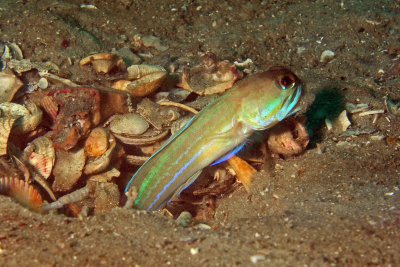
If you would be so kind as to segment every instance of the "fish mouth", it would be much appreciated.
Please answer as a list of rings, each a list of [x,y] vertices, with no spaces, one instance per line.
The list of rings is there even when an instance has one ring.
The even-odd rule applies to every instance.
[[[300,85],[295,88],[294,88],[293,92],[286,97],[282,106],[280,110],[277,114],[277,119],[280,121],[289,116],[295,113],[300,109],[298,108],[293,109],[295,107],[299,100],[301,95],[302,90],[302,86]]]

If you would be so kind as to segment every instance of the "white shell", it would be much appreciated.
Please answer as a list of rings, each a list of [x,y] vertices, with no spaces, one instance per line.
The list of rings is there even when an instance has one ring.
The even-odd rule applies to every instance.
[[[326,51],[323,51],[320,57],[320,62],[327,62],[335,56],[335,53],[333,51],[329,50],[324,50]]]
[[[351,123],[347,116],[347,111],[345,110],[343,110],[338,117],[338,121],[340,124],[342,133],[343,132],[347,130],[347,129],[351,124]]]
[[[48,86],[48,82],[46,78],[42,77],[43,78],[40,78],[37,84],[39,88],[44,89],[46,89]]]

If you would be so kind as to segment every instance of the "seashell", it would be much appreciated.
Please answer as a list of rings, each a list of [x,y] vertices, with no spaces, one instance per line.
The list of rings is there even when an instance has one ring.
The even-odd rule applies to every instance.
[[[368,110],[368,104],[354,104],[350,102],[347,102],[345,105],[345,110],[351,114],[361,112]]]
[[[23,106],[22,105],[10,102],[5,102],[7,103],[1,103],[0,105],[0,109],[2,112],[2,116],[5,117],[12,117],[16,119],[17,119],[24,116],[28,116],[30,113],[28,109]]]
[[[41,89],[46,89],[48,86],[49,85],[47,79],[43,77],[41,78],[40,78],[37,84],[37,86]]]
[[[26,133],[35,130],[42,120],[43,113],[41,109],[35,104],[32,102],[28,102],[24,105],[26,105],[26,107],[29,111],[29,115],[26,115],[21,118],[17,121],[15,129],[17,134],[18,133]]]
[[[88,155],[94,157],[100,156],[104,154],[107,151],[109,144],[108,140],[109,136],[107,130],[102,127],[97,127],[91,131],[88,137],[85,142],[85,150]]]
[[[7,147],[9,135],[11,131],[13,125],[16,119],[12,118],[0,118],[0,156],[6,155],[7,153]]]
[[[90,190],[91,189],[88,185],[86,186],[61,197],[55,201],[51,203],[43,205],[42,208],[43,211],[48,211],[50,210],[62,208],[64,205],[80,201],[84,199],[89,196]]]
[[[147,98],[144,98],[137,106],[137,112],[158,130],[162,130],[164,126],[169,124],[171,121],[171,115],[167,113],[170,109],[170,107],[164,107],[154,102]]]
[[[340,126],[340,130],[343,132],[347,130],[347,129],[351,124],[351,123],[347,116],[347,111],[345,110],[343,110],[338,117],[337,120]]]
[[[13,59],[7,63],[7,66],[15,71],[19,74],[29,71],[33,69],[37,69],[38,71],[42,71],[59,72],[59,67],[54,63],[49,61],[45,62],[32,62],[28,59],[17,60]]]
[[[115,134],[114,132],[114,136],[121,142],[128,145],[149,145],[154,143],[163,139],[169,134],[169,130],[166,130],[162,132],[160,132],[156,130],[148,130],[145,134],[138,136],[131,136],[124,134]]]
[[[12,100],[15,94],[23,84],[21,80],[17,78],[14,74],[8,74],[4,72],[0,72],[0,103],[7,102]]]
[[[320,61],[321,63],[330,61],[335,55],[336,54],[332,51],[330,50],[327,50],[323,51],[320,57]]]
[[[126,155],[125,157],[125,161],[129,164],[131,165],[140,166],[144,164],[149,158],[148,156],[144,156],[130,155]]]
[[[0,157],[0,177],[5,176],[9,176],[13,177],[16,176],[20,177],[22,172],[23,176],[24,174],[25,180],[29,180],[29,171],[24,165],[24,164],[20,161],[14,156],[12,156],[13,159],[15,164],[12,162],[6,157]]]
[[[190,94],[190,92],[186,90],[180,88],[176,88],[171,90],[169,96],[168,94],[168,99],[174,102],[178,102],[179,103],[185,100]]]
[[[40,104],[46,112],[50,115],[53,120],[56,120],[57,115],[59,110],[59,108],[56,102],[55,103],[55,98],[52,96],[43,96],[40,101]]]
[[[24,206],[34,211],[41,213],[43,212],[41,208],[42,204],[43,204],[41,195],[38,192],[33,186],[22,180],[16,177],[0,177],[0,191],[1,193],[9,195]]]
[[[29,164],[33,166],[35,171],[36,171],[45,178],[47,179],[50,175],[52,171],[54,165],[55,159],[55,151],[51,139],[45,136],[41,136],[32,141],[25,149],[24,153],[28,160]]]
[[[87,65],[87,64],[91,63],[97,73],[109,73],[110,71],[114,69],[125,70],[125,65],[121,57],[114,54],[108,53],[98,53],[100,54],[95,54],[87,57],[81,60],[80,63],[81,66]]]
[[[113,83],[112,88],[120,90],[127,91],[133,96],[145,96],[150,94],[160,87],[163,83],[167,77],[167,73],[165,69],[161,66],[157,65],[133,65],[127,68],[128,74],[128,80],[135,80],[133,81],[121,80]]]
[[[174,135],[182,128],[191,120],[193,116],[184,116],[177,120],[172,123],[171,128],[171,134]]]
[[[207,53],[202,60],[201,64],[191,69],[185,68],[183,69],[181,81],[178,86],[183,88],[191,92],[195,92],[196,94],[203,95],[222,93],[227,90],[231,88],[237,79],[241,78],[242,74],[236,70],[236,66],[229,62],[225,60],[226,61],[219,62],[216,56],[212,53]]]
[[[119,177],[121,173],[120,172],[118,169],[114,168],[113,168],[109,170],[108,171],[97,174],[96,175],[92,175],[89,179],[90,181],[103,182],[111,182],[111,180],[115,177]]]
[[[150,74],[157,73],[166,73],[166,71],[162,66],[158,65],[147,65],[143,64],[141,65],[131,65],[131,66],[127,68],[128,74],[128,79],[131,80],[135,79],[139,79],[146,76]]]
[[[293,156],[299,154],[305,150],[309,142],[309,136],[307,130],[304,125],[304,118],[288,118],[283,121],[272,128],[269,132],[267,142],[269,150],[273,153],[279,154],[285,157]]]
[[[9,45],[11,52],[12,56],[11,58],[18,60],[22,60],[24,58],[23,53],[20,47],[15,43],[9,43]]]
[[[32,179],[40,185],[48,194],[53,201],[57,200],[51,188],[47,182],[40,174],[35,171],[33,171],[32,174]]]
[[[84,173],[88,175],[88,174],[92,174],[99,173],[105,170],[109,165],[111,161],[117,144],[116,145],[116,140],[114,136],[110,134],[110,141],[109,139],[110,144],[108,150],[105,152],[100,156],[95,158],[89,158],[84,168]]]
[[[142,61],[140,57],[135,54],[129,47],[125,46],[118,50],[114,51],[112,51],[113,53],[121,57],[125,63],[126,66],[129,66],[134,64],[138,64]]]
[[[52,188],[55,192],[61,192],[70,190],[75,184],[81,176],[84,168],[86,159],[84,149],[82,149],[71,151],[66,151],[58,149],[56,151],[56,160],[53,172],[55,178],[53,183]]]
[[[139,115],[135,113],[127,113],[125,114],[119,115],[115,115],[110,118],[111,122],[110,123],[110,129],[113,134],[139,135],[143,134],[149,127],[149,126],[148,122]]]
[[[48,72],[44,71],[45,72],[39,72],[40,77],[45,78],[46,78],[52,82],[52,83],[70,87],[74,88],[75,87],[79,87],[79,85],[75,83],[68,79],[60,77]]]

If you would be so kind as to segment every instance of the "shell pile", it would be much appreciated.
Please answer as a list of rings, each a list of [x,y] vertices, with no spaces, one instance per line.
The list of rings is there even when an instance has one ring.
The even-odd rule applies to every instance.
[[[87,65],[92,64],[98,76],[106,73],[112,77],[96,88],[80,87],[72,81],[57,75],[58,67],[50,62],[31,62],[23,58],[22,52],[14,46],[7,45],[1,60],[4,67],[0,75],[0,165],[17,171],[0,172],[0,189],[34,210],[41,212],[63,208],[67,213],[75,215],[88,207],[90,214],[104,212],[120,204],[121,193],[118,188],[123,188],[137,166],[131,166],[141,164],[171,136],[171,127],[175,133],[189,121],[192,113],[208,104],[213,98],[205,95],[221,93],[230,88],[241,75],[234,65],[226,61],[219,62],[213,54],[207,53],[200,65],[191,69],[184,68],[180,84],[185,90],[169,86],[165,82],[168,77],[166,69],[160,65],[135,64],[127,67],[124,62],[133,62],[123,57],[134,53],[125,48],[124,53],[101,53],[88,56],[80,61],[83,70],[87,69]],[[25,72],[32,69],[39,70],[36,80],[25,85],[20,81]],[[195,99],[191,102],[185,101],[192,92]],[[23,93],[17,94],[18,90],[28,90]],[[9,47],[14,47],[12,54]],[[142,42],[148,41],[144,36]]]

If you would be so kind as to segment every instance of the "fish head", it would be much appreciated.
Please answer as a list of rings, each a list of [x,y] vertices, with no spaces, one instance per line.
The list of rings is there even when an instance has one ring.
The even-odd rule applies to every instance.
[[[259,73],[253,83],[249,83],[249,94],[255,95],[250,102],[243,103],[243,113],[246,114],[244,119],[253,130],[263,130],[271,127],[280,121],[296,112],[295,107],[300,98],[302,89],[302,83],[298,77],[291,71],[282,67],[274,67],[265,72]]]

